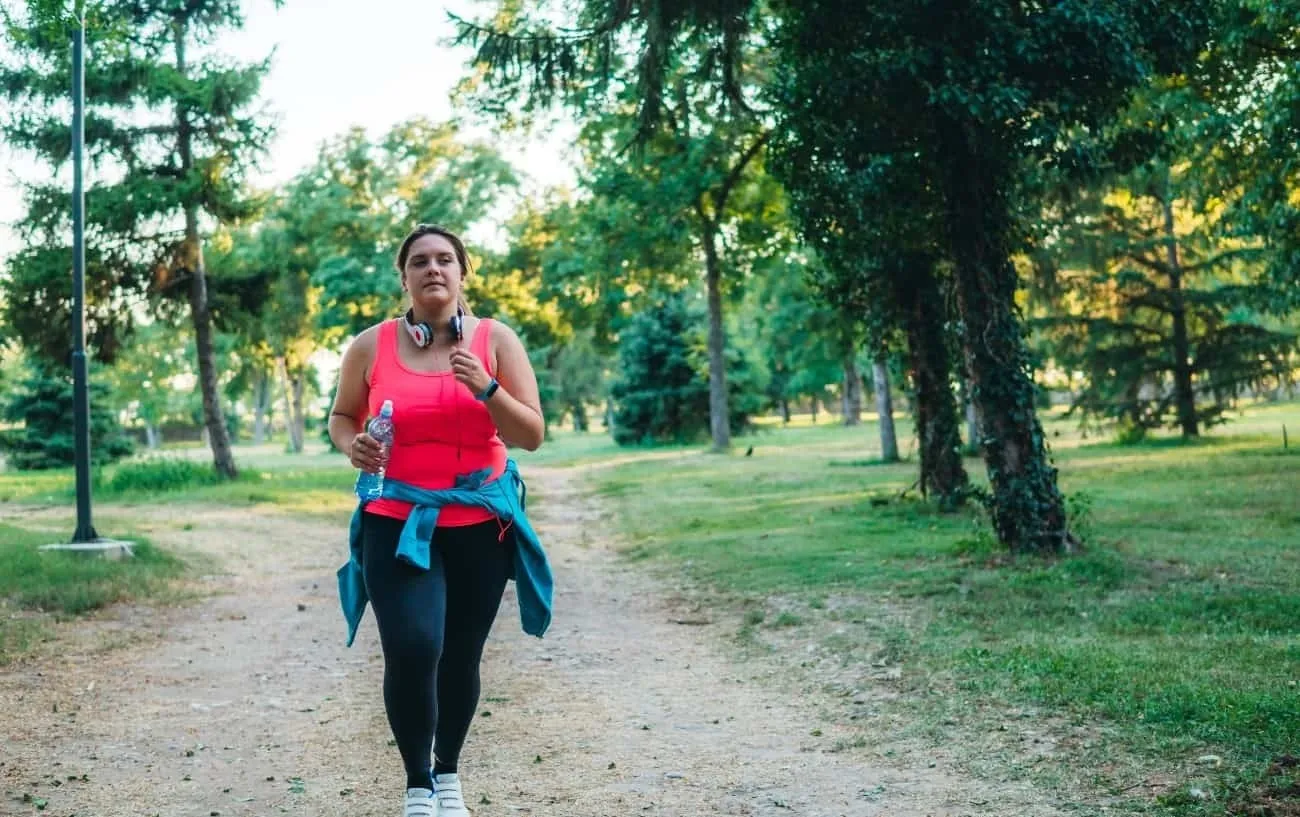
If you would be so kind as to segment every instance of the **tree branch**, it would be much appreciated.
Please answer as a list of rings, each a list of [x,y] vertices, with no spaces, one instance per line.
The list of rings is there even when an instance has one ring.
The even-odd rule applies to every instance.
[[[714,200],[716,210],[719,215],[725,207],[733,188],[737,184],[747,165],[754,159],[769,140],[771,135],[771,131],[766,131],[759,135],[733,166],[724,180]]]
[[[1136,252],[1127,252],[1124,256],[1140,265],[1163,275],[1168,275],[1168,267],[1166,263],[1146,256]]]
[[[1201,261],[1191,264],[1183,264],[1184,272],[1192,272],[1203,269],[1214,267],[1221,263],[1240,257],[1261,254],[1264,249],[1257,247],[1244,247],[1222,251]]]

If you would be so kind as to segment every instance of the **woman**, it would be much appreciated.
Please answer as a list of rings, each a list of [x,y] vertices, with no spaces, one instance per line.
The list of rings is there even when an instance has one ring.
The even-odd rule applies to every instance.
[[[329,422],[330,438],[358,469],[375,474],[384,463],[384,498],[362,502],[353,560],[364,583],[362,593],[374,609],[385,663],[383,690],[386,712],[406,771],[405,817],[463,817],[466,813],[456,764],[480,695],[479,668],[483,649],[517,558],[512,527],[527,528],[523,515],[499,514],[484,505],[439,503],[432,537],[424,540],[429,569],[422,569],[398,552],[408,518],[425,507],[389,497],[403,488],[444,500],[466,474],[483,473],[490,485],[507,471],[507,444],[535,451],[543,441],[544,426],[535,374],[518,336],[501,323],[468,315],[461,287],[471,270],[463,243],[457,236],[438,226],[418,225],[403,241],[396,258],[403,288],[411,300],[407,315],[375,325],[359,334],[343,356],[337,394]],[[384,401],[392,401],[395,441],[385,462],[382,448],[365,430],[364,419],[378,415]]]

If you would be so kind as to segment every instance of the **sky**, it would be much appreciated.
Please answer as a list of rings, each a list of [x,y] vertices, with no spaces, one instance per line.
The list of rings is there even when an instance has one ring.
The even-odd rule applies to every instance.
[[[492,4],[463,0],[289,0],[278,10],[270,0],[245,0],[246,27],[227,34],[216,45],[220,51],[244,62],[260,59],[275,50],[271,70],[263,85],[263,100],[278,122],[277,135],[262,173],[251,181],[262,186],[285,180],[312,162],[322,142],[356,124],[376,135],[399,121],[420,115],[441,122],[453,115],[449,93],[468,68],[469,48],[452,49],[447,42],[455,31],[447,16],[448,9],[468,19],[488,14]],[[571,182],[570,166],[564,147],[572,141],[572,124],[550,129],[544,136],[497,144],[531,181],[533,186]],[[0,259],[17,247],[9,225],[22,215],[21,194],[14,177],[29,178],[47,171],[0,146]],[[468,122],[472,131],[487,134],[485,124]]]

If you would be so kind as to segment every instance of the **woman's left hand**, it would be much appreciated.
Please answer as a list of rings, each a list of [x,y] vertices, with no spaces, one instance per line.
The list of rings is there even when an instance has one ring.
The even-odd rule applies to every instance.
[[[491,382],[491,377],[487,372],[481,360],[470,351],[457,347],[450,353],[450,362],[455,378],[469,388],[472,394],[477,395],[483,392]]]

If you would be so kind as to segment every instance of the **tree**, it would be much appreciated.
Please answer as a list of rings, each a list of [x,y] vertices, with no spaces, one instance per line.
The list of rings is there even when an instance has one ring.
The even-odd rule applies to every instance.
[[[3,434],[0,441],[9,464],[20,470],[39,470],[71,466],[74,461],[75,443],[69,418],[73,409],[73,387],[71,375],[37,359],[31,361],[25,376],[9,393],[2,412],[3,420],[22,425]],[[109,389],[98,377],[90,381],[91,400],[90,431],[92,440],[91,463],[97,465],[108,464],[132,453],[134,445],[122,431],[115,413],[108,403]]]
[[[778,190],[762,170],[762,156],[771,133],[760,119],[738,109],[719,108],[713,95],[692,81],[699,72],[708,70],[713,58],[700,42],[665,53],[657,87],[593,85],[576,91],[573,101],[588,114],[581,142],[587,160],[584,183],[603,204],[598,209],[602,215],[621,216],[619,229],[604,232],[604,242],[620,236],[623,253],[613,268],[644,279],[653,268],[669,270],[650,289],[666,289],[665,277],[678,277],[690,267],[702,268],[709,322],[708,340],[711,438],[717,452],[730,447],[724,304],[725,292],[747,273],[737,237],[746,218],[760,213]],[[509,101],[516,95],[507,89],[503,97],[497,75],[485,75],[480,108],[505,119],[511,116]],[[766,69],[758,59],[737,62],[731,78],[738,93],[751,93]],[[604,59],[628,71],[639,59],[623,44],[610,40]],[[664,115],[652,123],[634,116],[642,93],[654,93]],[[757,38],[747,37],[737,47],[754,48]],[[643,218],[651,207],[661,216],[653,221]],[[506,2],[501,10],[508,15],[513,7]]]
[[[1075,410],[1120,421],[1137,433],[1167,425],[1179,429],[1184,437],[1196,437],[1204,425],[1216,423],[1244,389],[1284,377],[1287,353],[1296,347],[1295,335],[1269,329],[1255,315],[1272,295],[1263,275],[1267,268],[1261,244],[1225,243],[1215,238],[1221,207],[1208,212],[1186,197],[1188,166],[1175,169],[1156,162],[1126,176],[1124,186],[1101,191],[1080,203],[1071,220],[1073,238],[1063,250],[1065,268],[1046,267],[1053,280],[1045,285],[1056,293],[1050,314],[1041,321],[1049,340],[1048,347],[1059,366],[1088,373],[1084,388],[1074,397]]]
[[[133,414],[144,426],[147,446],[151,449],[161,446],[161,426],[180,411],[180,396],[174,387],[174,380],[183,375],[193,375],[192,356],[187,335],[163,323],[154,322],[137,328],[132,335],[134,342],[118,355],[112,366],[104,369],[103,376],[111,385],[112,401]]]
[[[615,402],[615,420],[614,439],[622,445],[656,442],[684,442],[694,438],[701,428],[700,419],[708,416],[708,388],[698,378],[691,360],[689,339],[690,319],[684,299],[679,295],[667,297],[657,309],[643,312],[634,317],[620,339],[618,373],[612,385],[612,395]]]
[[[610,390],[614,401],[614,440],[623,445],[657,442],[688,442],[711,430],[709,418],[709,384],[700,333],[701,317],[682,293],[665,294],[655,308],[636,314],[620,337],[618,371]],[[730,364],[740,376],[731,380],[729,430],[734,433],[744,429],[757,403],[762,384],[753,376],[754,368],[739,349],[732,347]]]
[[[373,142],[357,127],[325,144],[317,164],[297,176],[287,192],[283,217],[292,230],[294,251],[310,259],[310,286],[319,290],[319,316],[315,321],[329,340],[340,340],[397,311],[403,297],[393,259],[398,242],[417,222],[437,223],[463,235],[486,220],[492,208],[512,195],[519,182],[513,169],[491,145],[461,141],[455,124],[440,124],[418,118],[398,124]]]
[[[142,0],[99,3],[87,71],[87,151],[102,177],[88,189],[88,232],[98,273],[119,299],[131,300],[148,293],[166,314],[167,306],[182,298],[194,332],[204,420],[217,472],[230,479],[237,473],[223,414],[213,350],[213,316],[203,245],[212,223],[229,223],[252,215],[255,204],[242,191],[241,180],[266,146],[270,129],[252,113],[268,63],[236,66],[199,52],[216,32],[243,25],[239,0]],[[58,168],[69,158],[69,126],[56,114],[70,84],[65,31],[43,18],[44,5],[31,1],[27,21],[10,25],[16,63],[0,69],[0,86],[17,113],[5,126],[6,138]],[[30,192],[26,231],[43,239],[35,244],[46,252],[61,253],[67,224],[63,192],[52,185],[39,185]],[[58,266],[44,263],[51,274]]]
[[[1040,6],[986,2],[938,6],[902,2],[856,3],[829,0],[786,5],[776,44],[786,69],[772,91],[792,133],[832,152],[823,175],[841,173],[857,179],[858,201],[898,201],[888,194],[898,188],[930,191],[916,227],[942,236],[943,258],[950,261],[974,402],[982,419],[984,452],[992,486],[991,509],[997,536],[1015,551],[1060,552],[1075,546],[1034,405],[1031,364],[1015,299],[1019,283],[1012,259],[1020,241],[1015,218],[1021,173],[1028,164],[1071,160],[1073,154],[1060,155],[1075,128],[1098,126],[1123,103],[1126,93],[1156,72],[1186,64],[1200,41],[1200,17],[1194,4],[1165,3],[1151,15],[1147,4],[1066,2]]]

